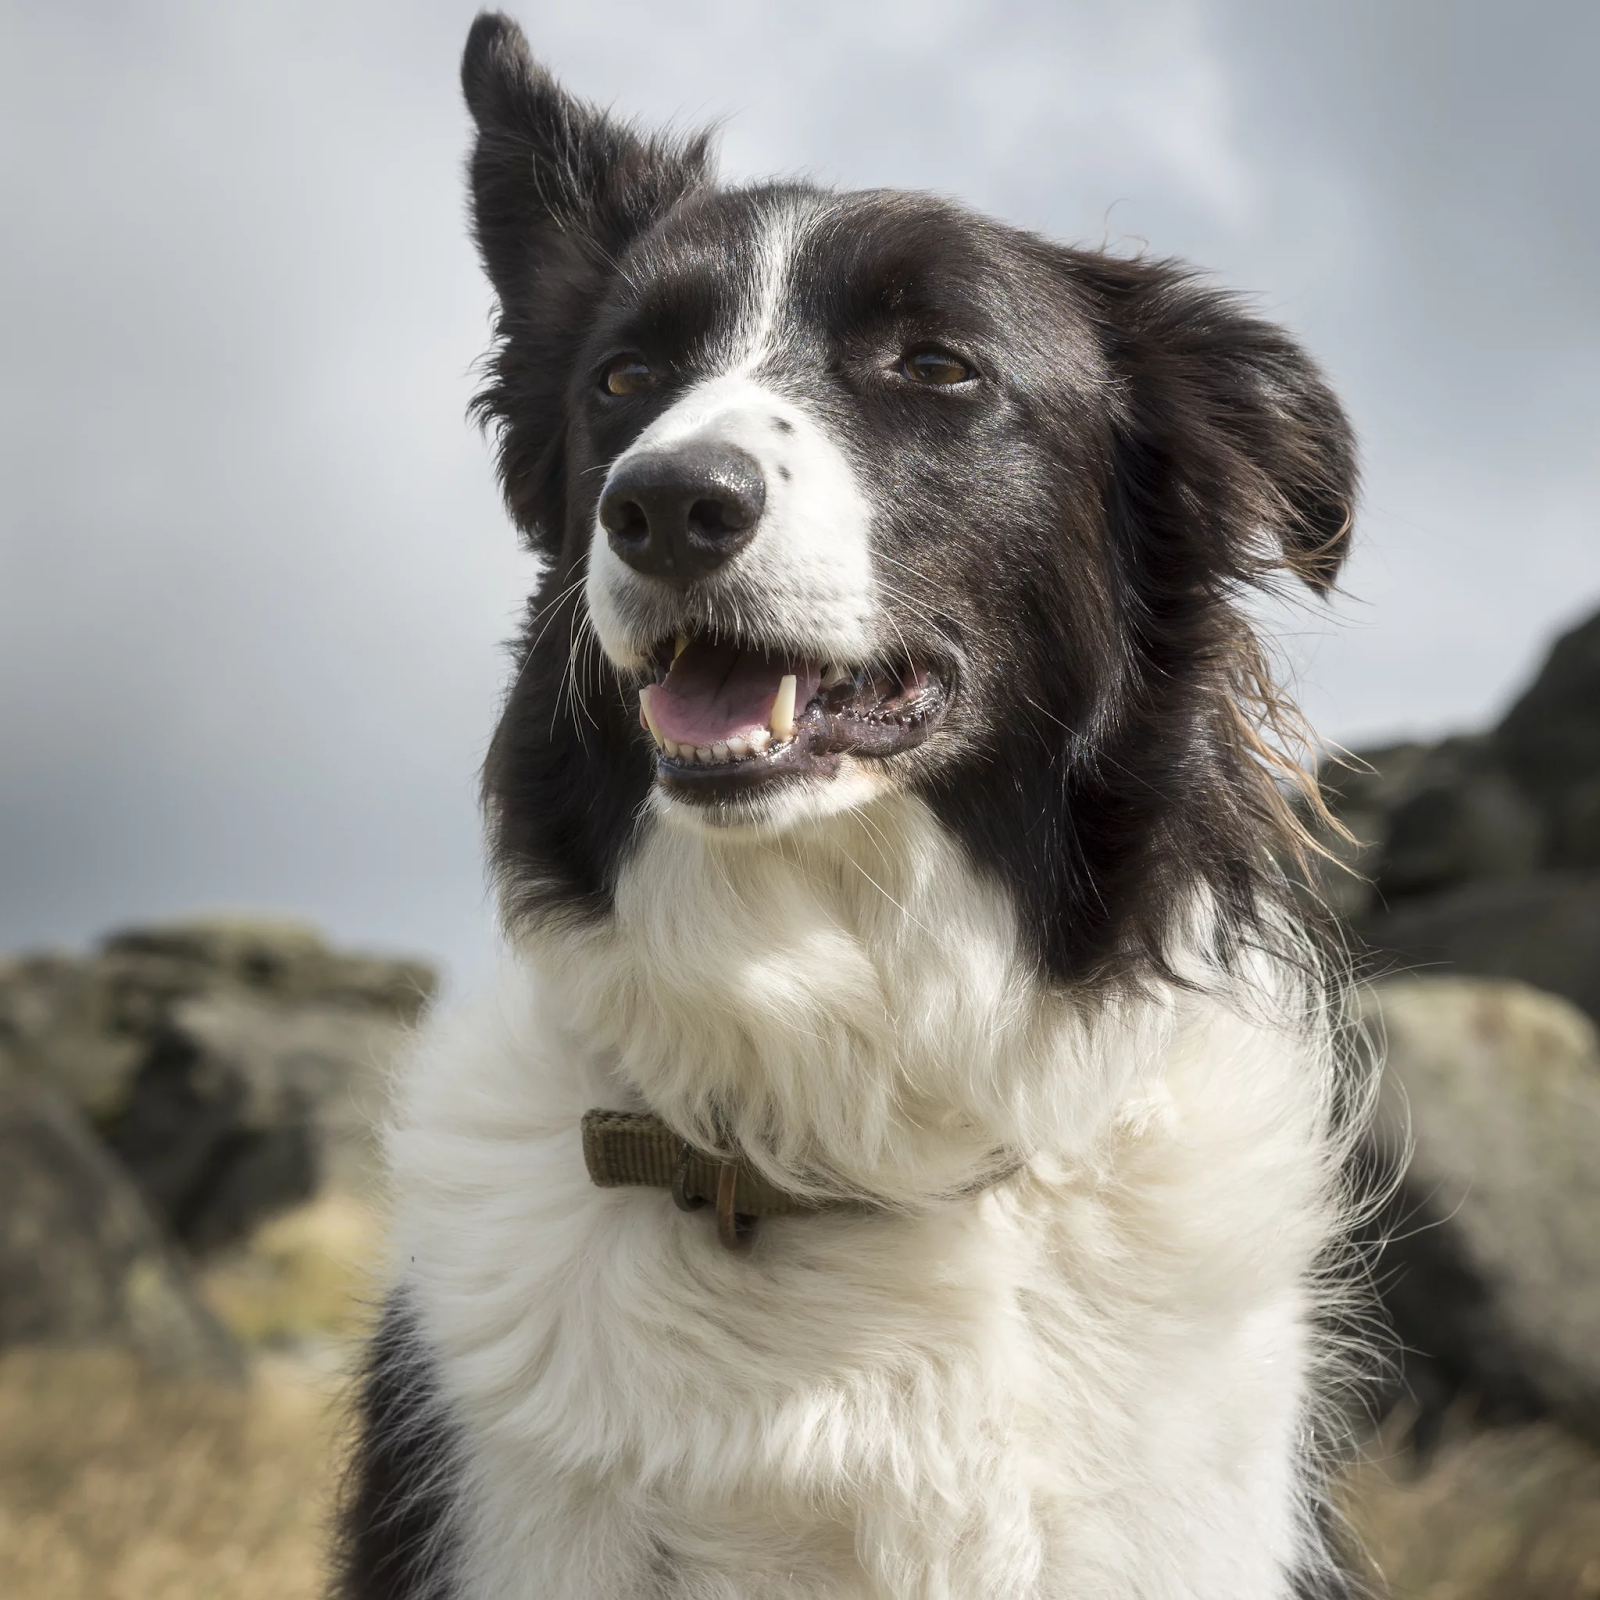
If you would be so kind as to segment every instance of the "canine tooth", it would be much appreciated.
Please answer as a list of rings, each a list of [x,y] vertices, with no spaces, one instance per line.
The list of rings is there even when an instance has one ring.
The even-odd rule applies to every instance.
[[[676,637],[673,657],[674,661],[683,653],[689,642],[689,637],[685,634],[680,633]]]
[[[719,741],[711,746],[712,755],[715,761],[719,763],[727,762],[730,758],[731,747],[729,742]]]
[[[825,690],[834,688],[850,681],[852,674],[836,663],[828,663],[821,677],[820,687]]]
[[[793,737],[797,680],[795,674],[785,674],[781,680],[769,720],[772,735],[781,742]]]
[[[702,764],[711,764],[714,758],[713,749],[709,746],[702,746],[695,749],[695,759]]]
[[[735,736],[726,741],[726,748],[731,759],[742,759],[752,754],[752,747],[748,738],[741,736]]]

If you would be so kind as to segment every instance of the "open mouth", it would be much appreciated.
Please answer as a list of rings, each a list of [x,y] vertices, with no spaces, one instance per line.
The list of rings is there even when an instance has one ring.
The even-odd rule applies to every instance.
[[[652,654],[657,679],[640,690],[640,720],[657,744],[659,781],[685,798],[716,801],[783,777],[832,777],[846,754],[882,759],[921,744],[939,724],[949,703],[946,677],[929,663],[913,659],[858,665],[817,661],[697,634],[664,641]]]

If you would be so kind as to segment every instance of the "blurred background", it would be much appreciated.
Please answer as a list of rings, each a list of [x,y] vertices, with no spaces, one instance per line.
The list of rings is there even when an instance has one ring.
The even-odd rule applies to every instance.
[[[447,0],[0,0],[0,953],[0,1112],[0,1593],[35,1596],[314,1595],[337,1451],[340,1385],[382,1261],[368,1131],[388,1060],[433,993],[484,977],[496,943],[479,850],[476,784],[531,570],[497,503],[486,446],[464,420],[491,307],[465,232],[457,58],[475,5]],[[646,122],[720,123],[726,177],[805,173],[832,185],[928,187],[1069,242],[1190,258],[1292,329],[1324,365],[1362,435],[1367,488],[1342,596],[1272,611],[1283,667],[1323,740],[1364,752],[1355,772],[1326,771],[1327,797],[1361,842],[1326,892],[1394,974],[1361,1001],[1392,1042],[1391,1095],[1369,1158],[1381,1163],[1410,1126],[1418,1149],[1406,1186],[1373,1231],[1393,1238],[1378,1276],[1404,1341],[1341,1501],[1400,1600],[1600,1596],[1600,667],[1600,319],[1600,119],[1593,110],[1600,9],[1585,0],[1058,0],[1052,4],[871,0],[529,3],[508,6],[569,88]]]

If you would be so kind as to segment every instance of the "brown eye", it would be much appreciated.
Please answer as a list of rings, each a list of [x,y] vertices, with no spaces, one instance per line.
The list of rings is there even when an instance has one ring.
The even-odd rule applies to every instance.
[[[624,356],[615,360],[605,369],[602,379],[602,387],[612,396],[627,396],[641,393],[653,387],[656,381],[655,375],[647,363],[637,356]]]
[[[901,374],[915,383],[932,386],[950,386],[963,383],[976,376],[974,370],[962,359],[939,347],[927,346],[910,351],[903,357],[900,368]]]

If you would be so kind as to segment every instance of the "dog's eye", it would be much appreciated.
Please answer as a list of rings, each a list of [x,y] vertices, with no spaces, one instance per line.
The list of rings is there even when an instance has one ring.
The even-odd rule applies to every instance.
[[[900,363],[900,374],[915,383],[932,386],[951,386],[963,383],[976,376],[974,369],[967,363],[947,350],[936,346],[923,346],[907,352]]]
[[[602,377],[602,386],[606,392],[614,396],[625,396],[638,394],[653,387],[657,378],[647,363],[639,357],[630,355],[618,358],[607,366]]]

